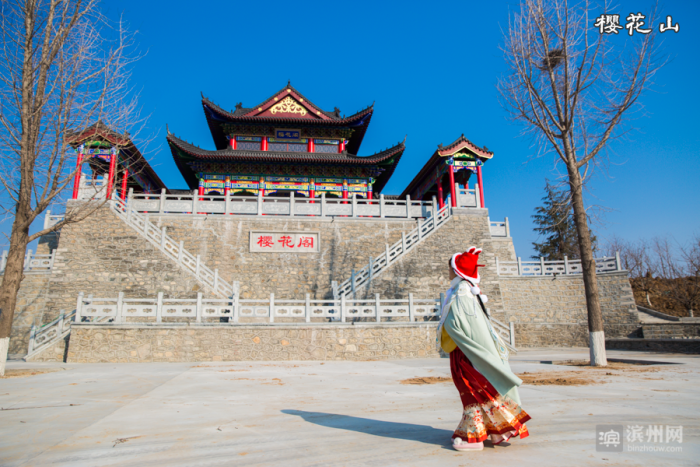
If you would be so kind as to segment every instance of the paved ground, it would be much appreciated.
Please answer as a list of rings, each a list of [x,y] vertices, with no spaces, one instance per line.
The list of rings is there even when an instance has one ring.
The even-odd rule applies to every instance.
[[[543,364],[539,361],[584,358],[588,350],[524,350],[511,359],[515,373],[578,371],[580,377],[601,382],[585,386],[527,385],[520,388],[524,408],[534,419],[527,424],[532,436],[505,446],[486,446],[483,452],[459,453],[450,448],[450,437],[461,416],[461,406],[453,384],[405,385],[399,381],[416,377],[449,375],[448,359],[431,359],[378,362],[293,362],[197,364],[32,364],[10,361],[8,368],[64,368],[51,373],[0,380],[0,466],[32,465],[97,466],[127,465],[132,466],[294,465],[313,466],[341,465],[354,466],[428,465],[443,466],[484,465],[538,466],[587,465],[697,465],[700,458],[700,405],[697,388],[700,384],[700,358],[691,356],[614,351],[608,357],[679,363],[643,368],[649,371],[598,370]],[[648,425],[683,425],[682,443],[647,442],[633,444],[642,449],[682,448],[682,452],[596,452],[596,428],[598,424],[643,426],[645,433]]]

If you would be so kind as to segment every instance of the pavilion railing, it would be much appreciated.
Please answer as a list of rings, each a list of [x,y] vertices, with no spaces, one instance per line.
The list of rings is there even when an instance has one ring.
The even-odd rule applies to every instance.
[[[105,199],[107,188],[107,177],[103,176],[97,176],[93,178],[87,178],[86,174],[81,174],[77,199],[82,200],[89,200],[91,199],[96,200]]]
[[[25,254],[24,265],[24,273],[50,273],[53,267],[55,256],[55,250],[47,255],[34,254],[30,248]],[[0,274],[4,274],[7,261],[8,251],[4,250],[0,255]]]
[[[538,261],[522,261],[520,257],[515,261],[500,261],[496,258],[497,269],[498,275],[525,276],[571,275],[582,273],[581,260],[570,260],[565,256],[563,261],[546,261],[542,258]],[[595,258],[596,266],[596,273],[601,273],[618,271],[622,270],[619,253],[612,257]]]

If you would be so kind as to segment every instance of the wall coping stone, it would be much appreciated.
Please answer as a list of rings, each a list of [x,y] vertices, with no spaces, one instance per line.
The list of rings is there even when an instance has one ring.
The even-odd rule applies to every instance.
[[[73,323],[71,327],[89,329],[180,329],[188,328],[201,329],[221,328],[224,329],[249,329],[272,328],[305,329],[341,329],[364,328],[370,329],[377,328],[389,328],[393,327],[400,328],[431,328],[436,327],[438,323],[434,322],[410,323],[411,322],[379,323],[340,323],[336,324],[320,323],[305,323],[301,324],[289,323],[253,323],[237,324],[233,325],[224,323],[137,323],[114,324],[108,323],[103,324],[99,323]]]
[[[552,281],[561,279],[572,280],[581,279],[583,278],[582,274],[557,274],[556,276],[550,275],[530,275],[526,276],[508,275],[498,275],[499,281],[505,280],[528,280],[535,279]],[[595,274],[598,276],[619,276],[627,278],[629,274],[629,272],[625,270],[614,271]]]
[[[302,221],[328,223],[338,222],[345,223],[358,221],[362,223],[374,222],[378,222],[382,223],[387,222],[395,223],[400,222],[417,222],[418,218],[367,218],[361,217],[351,218],[328,217],[312,216],[278,216],[268,215],[264,216],[234,215],[225,216],[221,215],[206,215],[149,213],[148,215],[151,220],[157,219],[178,220],[222,220],[226,221],[251,220],[280,222],[285,223],[292,221]]]
[[[460,208],[452,207],[452,215],[462,215],[482,217],[488,217],[489,213],[487,208]]]

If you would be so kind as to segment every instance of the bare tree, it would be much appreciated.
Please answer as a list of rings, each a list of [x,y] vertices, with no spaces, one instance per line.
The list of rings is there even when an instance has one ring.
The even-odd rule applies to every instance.
[[[30,235],[30,226],[50,205],[62,199],[76,172],[74,153],[66,138],[71,129],[82,129],[97,121],[103,121],[113,130],[123,133],[139,121],[136,96],[129,87],[129,65],[139,57],[132,56],[133,34],[129,33],[121,22],[111,24],[100,14],[97,0],[19,0],[12,2],[2,2],[0,13],[0,40],[2,44],[2,58],[0,66],[0,181],[4,188],[0,201],[3,209],[13,217],[8,256],[0,293],[0,375],[4,374],[5,364],[18,292],[23,276],[24,254],[28,243],[41,236],[83,219],[99,208],[92,202],[74,206],[66,211],[65,219],[57,224]]]
[[[658,259],[659,269],[662,276],[667,281],[671,298],[686,309],[690,317],[694,317],[694,308],[700,304],[700,236],[696,236],[690,246],[678,246],[678,254],[674,254],[674,249],[668,238],[653,238],[653,249]]]
[[[594,26],[595,14],[610,13],[607,3],[599,9],[585,0],[574,4],[566,0],[522,0],[519,10],[510,19],[503,49],[509,73],[499,81],[498,88],[511,117],[525,126],[525,133],[533,137],[542,154],[555,152],[557,163],[563,163],[566,171],[581,257],[588,315],[589,341],[591,365],[606,366],[604,331],[590,234],[583,192],[584,184],[592,168],[601,162],[600,155],[612,137],[620,136],[620,125],[629,115],[659,66],[655,58],[655,34],[637,34],[628,41],[635,49],[624,55],[608,45],[606,39]],[[646,25],[654,24],[652,16]]]
[[[623,269],[628,271],[633,282],[634,287],[644,292],[647,305],[651,308],[653,307],[650,300],[650,294],[654,290],[655,280],[654,276],[657,274],[657,262],[652,257],[650,253],[650,244],[645,240],[640,240],[636,242],[631,242],[623,240],[617,237],[612,237],[607,244],[607,256],[614,256],[616,252],[619,252]]]

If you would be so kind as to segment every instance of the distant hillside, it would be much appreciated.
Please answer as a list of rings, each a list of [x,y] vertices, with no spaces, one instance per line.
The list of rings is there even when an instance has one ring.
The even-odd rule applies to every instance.
[[[651,308],[653,309],[673,316],[684,317],[688,317],[688,312],[685,308],[675,301],[670,293],[672,285],[672,279],[653,279],[653,289],[650,294]],[[635,301],[637,305],[649,308],[646,298],[646,294],[639,288],[639,279],[634,278],[630,280],[633,289]],[[693,308],[696,317],[700,316],[700,303],[696,303]],[[686,280],[693,280],[688,278],[686,279],[678,279],[675,281]]]

